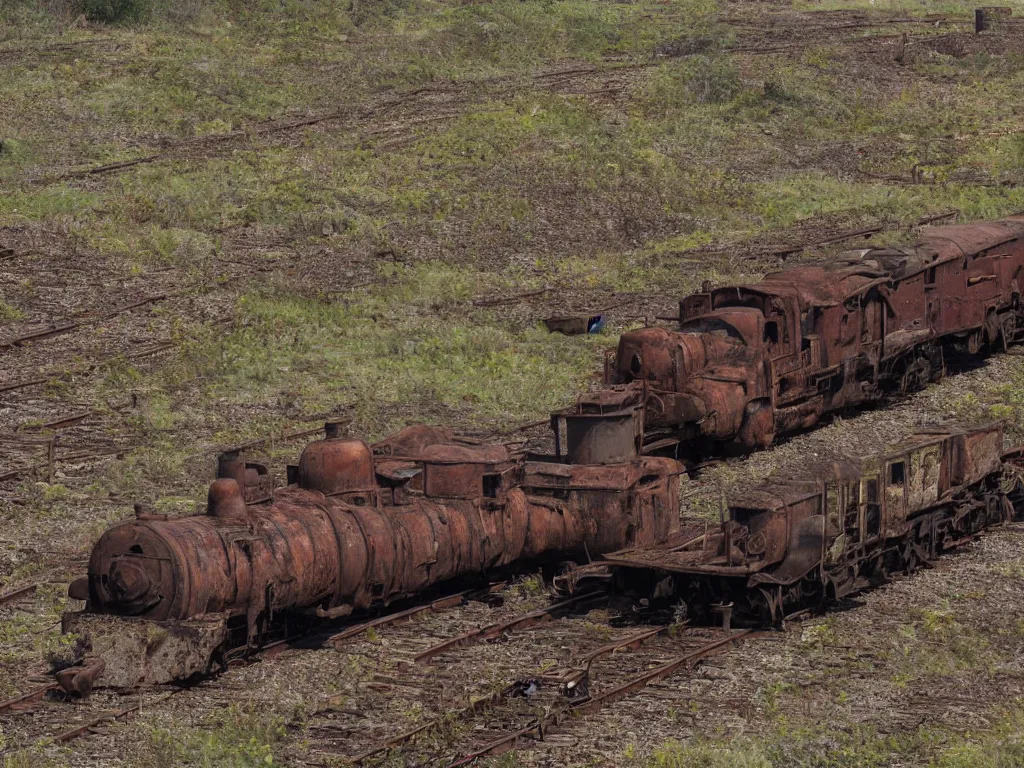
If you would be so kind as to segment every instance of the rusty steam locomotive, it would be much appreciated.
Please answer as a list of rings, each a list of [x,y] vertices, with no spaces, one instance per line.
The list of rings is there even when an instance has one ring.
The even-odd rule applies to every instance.
[[[896,445],[855,458],[837,457],[776,477],[750,491],[730,497],[724,521],[712,530],[691,524],[655,547],[636,547],[606,555],[602,565],[589,567],[590,574],[607,580],[609,568],[617,590],[669,602],[695,623],[710,622],[717,611],[727,623],[732,615],[749,624],[777,624],[788,612],[840,598],[885,582],[893,573],[908,572],[969,540],[983,528],[1011,520],[1022,509],[1022,450],[1002,454],[1003,428],[999,423],[969,428],[942,428],[917,434]],[[576,585],[586,581],[586,567],[572,579]]]
[[[606,371],[606,387],[579,398],[573,408],[552,415],[553,455],[511,454],[505,446],[460,438],[441,428],[411,427],[375,445],[341,437],[334,425],[288,469],[288,486],[275,488],[266,467],[231,455],[221,456],[205,514],[171,520],[137,509],[137,518],[108,529],[93,549],[87,575],[71,583],[70,596],[87,601],[84,611],[66,613],[62,628],[91,642],[91,662],[62,672],[61,685],[83,693],[105,664],[104,683],[123,687],[182,679],[215,670],[229,658],[306,624],[382,607],[447,584],[538,561],[607,554],[617,585],[656,598],[682,599],[694,619],[734,606],[743,616],[772,623],[793,605],[851,593],[949,548],[985,525],[1009,518],[1019,494],[1015,471],[1021,456],[1000,457],[1002,430],[996,427],[933,433],[864,460],[838,460],[820,470],[825,480],[781,479],[731,503],[729,516],[716,531],[680,530],[679,464],[675,459],[716,447],[757,448],[784,433],[813,426],[828,413],[918,387],[942,375],[950,354],[980,356],[1020,340],[1024,216],[994,222],[929,229],[912,249],[867,249],[824,266],[806,266],[769,276],[758,285],[717,288],[682,300],[679,330],[651,327],[623,334]]]
[[[387,605],[454,579],[477,577],[509,566],[585,552],[594,555],[631,545],[652,545],[664,539],[679,520],[679,465],[671,459],[639,456],[640,434],[617,456],[602,445],[604,418],[574,419],[565,453],[547,457],[513,456],[504,447],[454,437],[446,429],[412,426],[370,448],[364,441],[340,438],[336,425],[327,425],[326,437],[305,447],[297,466],[289,467],[289,486],[275,489],[265,466],[222,455],[205,514],[171,520],[138,511],[136,519],[111,527],[94,546],[86,576],[71,583],[70,596],[86,600],[85,611],[64,614],[63,629],[89,639],[93,662],[63,673],[61,680],[67,690],[83,692],[102,668],[105,684],[121,687],[165,682],[215,670],[229,651],[256,647],[297,622],[344,617],[357,610]]]
[[[1011,217],[998,221],[925,228],[917,245],[907,248],[873,248],[848,253],[826,265],[802,266],[766,276],[759,284],[720,287],[687,297],[680,302],[678,330],[653,326],[623,334],[605,372],[607,388],[582,396],[570,412],[579,414],[620,412],[627,422],[635,409],[641,410],[646,452],[693,458],[730,449],[749,450],[771,444],[776,436],[813,426],[829,413],[878,401],[893,393],[911,391],[941,377],[951,355],[977,358],[1021,340],[1024,326],[1020,297],[1024,281],[1024,217]]]

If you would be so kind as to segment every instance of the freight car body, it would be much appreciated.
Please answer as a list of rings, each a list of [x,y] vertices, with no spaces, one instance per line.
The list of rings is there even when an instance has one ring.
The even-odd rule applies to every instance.
[[[206,514],[170,520],[144,514],[109,529],[93,548],[87,576],[71,584],[70,595],[87,600],[85,611],[64,614],[63,629],[87,638],[93,657],[105,662],[104,684],[121,687],[168,682],[210,672],[224,662],[226,652],[255,648],[290,627],[384,606],[421,593],[441,583],[582,552],[596,554],[627,545],[654,544],[664,539],[678,521],[678,464],[670,459],[633,456],[611,463],[583,465],[510,456],[505,447],[460,440],[437,428],[412,427],[375,446],[338,436],[336,427],[328,424],[326,437],[306,447],[285,488],[273,489],[265,467],[222,456]],[[90,681],[84,668],[79,679],[68,673],[65,687],[84,690]]]
[[[965,429],[942,429],[915,435],[902,443],[858,459],[846,459],[803,468],[799,474],[778,478],[729,499],[727,518],[713,530],[698,533],[691,524],[659,546],[633,548],[609,554],[614,583],[627,592],[682,602],[691,621],[707,622],[723,611],[749,623],[777,624],[789,611],[849,595],[884,582],[892,573],[907,572],[966,541],[983,528],[1010,520],[1016,514],[1011,499],[1019,499],[1019,451],[1002,457],[1002,426],[996,424]]]
[[[615,396],[618,408],[643,408],[647,451],[697,457],[726,448],[748,450],[769,445],[779,435],[814,426],[826,414],[882,399],[891,393],[913,390],[941,377],[949,354],[979,357],[1018,341],[1024,328],[1020,296],[1024,281],[1024,216],[1002,220],[924,229],[917,245],[907,248],[876,248],[850,252],[824,265],[798,267],[770,275],[758,284],[722,287],[689,296],[680,302],[679,328],[650,327],[623,334],[605,372],[609,390],[598,405],[592,395],[581,398],[575,410],[580,413],[600,411]]]

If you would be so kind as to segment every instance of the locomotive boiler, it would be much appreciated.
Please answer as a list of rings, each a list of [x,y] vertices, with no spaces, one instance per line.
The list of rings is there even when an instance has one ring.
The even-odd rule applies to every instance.
[[[648,327],[623,334],[606,370],[607,391],[581,397],[572,412],[589,413],[634,407],[644,410],[645,451],[689,458],[731,449],[749,450],[771,444],[776,436],[815,425],[828,413],[877,401],[893,393],[913,390],[941,377],[950,355],[979,357],[1019,341],[1023,327],[1020,297],[1024,276],[1024,217],[1015,216],[998,221],[925,228],[917,245],[905,248],[873,248],[847,253],[829,263],[798,267],[766,276],[761,283],[714,288],[681,300],[678,329]]]
[[[910,571],[965,542],[983,528],[1011,520],[1021,500],[1021,450],[1002,455],[1003,432],[1001,423],[967,428],[941,428],[917,434],[900,443],[859,458],[842,457],[771,479],[748,492],[730,496],[726,519],[713,530],[693,523],[655,547],[636,547],[605,555],[603,568],[611,567],[617,587],[625,591],[671,602],[694,623],[713,621],[719,613],[753,624],[777,624],[788,612],[846,596],[886,581],[894,573]]]
[[[171,520],[139,510],[136,518],[105,531],[92,551],[87,575],[71,583],[70,596],[87,601],[84,611],[65,614],[62,628],[88,640],[93,660],[103,660],[105,684],[122,687],[179,680],[218,668],[231,650],[255,649],[290,623],[339,618],[420,594],[436,585],[580,553],[597,554],[629,545],[655,544],[665,538],[678,521],[678,464],[670,459],[639,456],[640,432],[632,425],[624,432],[619,417],[575,423],[555,456],[511,455],[505,446],[461,439],[442,429],[416,426],[370,447],[364,441],[341,438],[335,425],[327,425],[326,436],[306,446],[297,465],[288,468],[288,487],[274,488],[266,468],[233,455],[222,455],[204,514]],[[98,666],[65,674],[65,688],[83,688]],[[603,439],[609,423],[621,439],[610,449]]]

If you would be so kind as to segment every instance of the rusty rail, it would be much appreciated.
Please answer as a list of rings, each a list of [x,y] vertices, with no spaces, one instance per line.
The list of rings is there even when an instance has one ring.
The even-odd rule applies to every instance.
[[[536,734],[536,738],[542,740],[545,732],[559,724],[570,714],[583,714],[596,711],[605,705],[616,701],[653,683],[669,677],[683,667],[690,667],[698,661],[719,649],[752,634],[754,629],[740,630],[695,650],[690,651],[655,669],[633,678],[617,686],[569,707],[551,713],[516,731],[498,739],[471,753],[449,764],[447,768],[457,768],[471,764],[480,758],[502,754],[516,748],[520,739]]]
[[[0,475],[0,481],[7,481],[45,470],[50,470],[50,478],[48,482],[52,482],[52,470],[55,464],[83,460],[96,460],[111,456],[120,457],[137,447],[135,446],[125,446],[114,450],[100,451],[81,451],[60,456],[53,453],[52,449],[47,451],[47,458],[45,462],[15,469]],[[47,443],[52,446],[52,440]]]
[[[54,743],[66,743],[89,733],[93,728],[106,722],[123,718],[135,713],[144,707],[160,703],[187,689],[180,688],[163,695],[151,701],[140,703],[124,709],[103,714],[91,720],[84,724],[60,733],[53,737]]]
[[[500,704],[516,689],[516,685],[510,685],[500,690],[472,701],[466,706],[431,719],[413,728],[396,735],[357,755],[346,758],[346,763],[359,764],[375,756],[406,743],[446,722],[458,721],[492,708]],[[590,652],[580,660],[584,667],[579,671],[585,671],[594,660],[601,656],[624,648],[635,649],[648,640],[666,631],[669,627],[665,626],[632,635],[600,647]]]
[[[352,638],[372,628],[408,620],[423,612],[443,610],[463,603],[468,596],[481,590],[466,590],[459,593],[364,623],[331,636],[327,642],[337,645],[343,640]],[[133,714],[145,706],[150,706],[164,701],[186,689],[179,688],[148,702],[140,703],[124,709],[102,714],[83,724],[59,733],[52,737],[54,743],[65,743],[86,735],[95,727],[109,721],[123,718]],[[295,641],[308,637],[308,632],[282,639],[264,646],[257,655],[250,658],[233,658],[228,663],[229,667],[242,666],[268,659],[290,649]],[[49,692],[60,690],[56,684],[50,684],[0,703],[0,713],[12,712],[43,700]],[[513,687],[508,688],[477,700],[455,713],[455,717],[464,717],[498,703],[509,694]],[[390,741],[399,744],[433,727],[442,717],[428,722],[411,731],[399,735]],[[36,589],[39,584],[32,584],[0,596],[0,604]],[[393,746],[389,741],[352,760],[364,760]],[[22,751],[27,746],[22,745],[0,750],[0,757]],[[498,582],[490,585],[487,590],[492,592],[506,586],[508,582]]]
[[[323,638],[322,643],[336,647],[342,645],[343,641],[348,640],[374,628],[410,620],[420,613],[440,611],[460,605],[471,595],[481,590],[467,590],[395,613],[387,615],[353,626],[334,634],[303,632],[263,645],[256,654],[250,656],[244,655],[248,648],[238,648],[228,653],[227,666],[234,667],[276,657],[281,653],[294,648],[297,641]],[[497,582],[487,587],[488,591],[493,592],[507,585],[507,582]]]
[[[242,453],[269,443],[283,443],[321,433],[323,429],[322,423],[316,427],[290,432],[283,432],[269,435],[231,446],[217,445],[189,455],[188,459],[196,459],[213,453],[234,452]],[[338,416],[337,423],[344,425],[351,423],[351,419],[342,419]]]
[[[622,684],[590,698],[573,707],[574,712],[586,713],[595,711],[608,703],[614,702],[651,684],[667,678],[683,667],[689,667],[720,648],[730,645],[754,633],[755,629],[746,629],[733,632],[694,651],[690,651],[663,665]]]
[[[43,699],[49,692],[57,690],[57,684],[52,683],[14,697],[0,703],[0,714],[16,711],[26,706],[37,702]]]
[[[881,225],[856,230],[840,232],[822,239],[805,241],[791,246],[773,249],[758,255],[784,256],[799,252],[810,247],[828,245],[860,237],[869,237],[880,232],[885,228]]]
[[[432,719],[414,728],[401,733],[355,756],[346,758],[346,762],[357,765],[373,757],[410,741],[419,735],[428,732],[444,722],[455,720],[461,720],[469,716],[480,713],[501,703],[514,690],[516,686],[509,686],[504,689],[472,701],[465,707]]]
[[[926,216],[921,218],[916,222],[916,226],[923,226],[938,221],[959,216],[961,212],[958,210],[952,210],[947,212]]]
[[[149,296],[126,305],[121,306],[87,319],[73,322],[67,322],[55,325],[51,327],[8,339],[0,342],[0,350],[4,350],[19,346],[26,342],[40,340],[72,331],[80,327],[102,320],[111,318],[121,313],[155,302],[164,300],[178,294],[158,294]]]
[[[23,424],[18,426],[16,431],[31,431],[53,429],[59,429],[75,425],[91,417],[100,415],[102,411],[94,410],[89,410],[83,412],[59,418],[46,422],[38,424]]]
[[[122,357],[127,360],[135,360],[154,355],[174,347],[173,342],[157,342],[150,346],[131,353],[114,355],[85,365],[76,367],[68,370],[54,371],[42,377],[27,379],[8,384],[0,385],[0,393],[8,392],[33,386],[45,384],[54,377],[68,373],[86,373]]]
[[[484,626],[446,640],[423,651],[414,658],[415,663],[423,663],[439,655],[454,649],[497,638],[506,633],[530,627],[550,620],[554,614],[563,610],[568,610],[581,604],[607,598],[602,592],[578,596],[514,618],[507,621]]]
[[[421,613],[441,611],[462,604],[469,595],[473,594],[480,590],[468,590],[422,605],[413,607],[396,613],[380,617],[349,628],[330,637],[327,642],[336,646],[371,629],[410,620]],[[494,592],[505,586],[508,582],[499,582],[488,587],[488,592]]]
[[[0,606],[4,605],[22,596],[35,592],[39,585],[38,583],[34,583],[2,594],[0,594]]]
[[[667,631],[670,627],[666,625],[642,632],[602,646],[586,654],[581,660],[587,669],[598,658],[609,653],[626,648],[634,650],[642,645],[647,641]]]
[[[110,721],[125,718],[139,711],[144,707],[156,705],[188,689],[183,687],[171,691],[148,701],[138,703],[130,707],[102,714],[82,724],[58,733],[51,737],[54,743],[61,744],[69,742],[88,734],[96,727]],[[56,684],[51,684],[0,704],[0,713],[17,710],[20,705],[32,703],[42,700],[51,691],[60,690]],[[30,744],[23,743],[0,750],[0,758],[23,751],[28,748]]]
[[[787,256],[812,247],[828,245],[860,237],[869,237],[891,227],[883,225],[876,225],[871,227],[855,230],[840,232],[822,239],[802,241],[790,246],[782,246],[759,252],[749,258],[759,258],[766,255],[771,256]],[[937,214],[926,216],[917,220],[913,226],[922,226],[945,219],[959,216],[960,210],[953,210]]]

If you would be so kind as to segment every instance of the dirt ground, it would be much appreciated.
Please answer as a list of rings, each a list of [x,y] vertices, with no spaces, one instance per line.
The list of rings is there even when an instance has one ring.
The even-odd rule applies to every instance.
[[[747,281],[795,260],[825,258],[864,239],[814,246],[840,232],[880,226],[874,242],[909,241],[922,218],[950,213],[949,221],[993,217],[1023,209],[1024,32],[1013,26],[974,36],[970,5],[854,2],[387,2],[375,14],[331,3],[250,10],[187,2],[188,13],[130,25],[101,25],[29,1],[1,10],[0,209],[0,593],[37,583],[36,591],[0,607],[0,699],[40,685],[49,655],[67,650],[58,626],[67,582],[82,572],[94,537],[141,502],[173,515],[201,511],[218,449],[249,442],[280,473],[325,418],[348,419],[350,433],[374,439],[410,422],[433,421],[488,435],[539,419],[597,381],[603,352],[623,329],[669,315],[700,282]],[[862,597],[862,605],[756,640],[493,762],[502,765],[1020,765],[1021,531],[1010,525],[929,570]],[[165,701],[105,693],[79,713],[57,705],[0,721],[4,765],[331,765],[360,745],[507,680],[528,677],[574,644],[605,639],[604,616],[580,617],[468,651],[403,692],[395,660],[411,647],[535,605],[543,598],[530,580],[510,588],[505,608],[474,605],[337,649],[299,652],[242,669]],[[1009,419],[1009,439],[1019,440],[1024,359],[1011,353],[909,399],[707,471],[688,493],[687,515],[708,515],[722,490],[864,435],[886,440],[938,419]],[[45,738],[92,712],[144,703],[141,713],[63,747]],[[539,322],[550,315],[604,310],[610,325],[595,337],[554,337]],[[394,758],[425,763],[456,756],[474,736],[461,731],[431,751]]]

